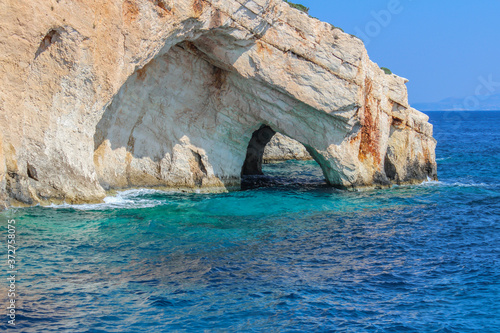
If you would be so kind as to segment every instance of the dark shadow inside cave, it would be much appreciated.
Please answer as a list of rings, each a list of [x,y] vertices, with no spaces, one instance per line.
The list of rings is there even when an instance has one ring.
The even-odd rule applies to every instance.
[[[300,143],[274,130],[269,125],[261,125],[261,127],[253,133],[247,148],[246,156],[241,173],[242,181],[241,186],[242,190],[254,189],[264,187],[286,186],[313,187],[323,187],[327,186],[322,169],[309,153],[311,150]],[[268,151],[269,145],[273,148]]]
[[[258,130],[254,132],[247,148],[246,158],[242,169],[241,176],[245,176],[264,175],[262,171],[263,158],[265,147],[271,140],[276,132],[270,127],[266,125],[262,125]]]

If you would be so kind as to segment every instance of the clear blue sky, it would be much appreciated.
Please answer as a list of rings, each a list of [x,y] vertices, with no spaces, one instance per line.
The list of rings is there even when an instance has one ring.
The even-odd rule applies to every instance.
[[[480,82],[477,77],[487,78],[491,75],[493,82],[500,82],[500,0],[310,0],[291,0],[311,8],[308,14],[342,28],[346,32],[353,34],[364,39],[370,58],[380,66],[390,68],[394,73],[409,79],[408,87],[410,103],[423,102],[433,102],[449,97],[464,97],[473,95]],[[376,13],[390,13],[390,16],[381,14],[377,19],[372,15],[372,11]],[[494,93],[500,93],[500,88],[497,87]]]

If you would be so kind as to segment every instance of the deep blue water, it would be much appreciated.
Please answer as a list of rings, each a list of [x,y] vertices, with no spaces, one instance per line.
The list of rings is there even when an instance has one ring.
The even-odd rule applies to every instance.
[[[319,167],[313,162],[288,162],[264,166],[267,177],[263,187],[223,194],[184,194],[153,191],[127,191],[98,205],[38,207],[10,210],[0,214],[3,253],[6,253],[6,218],[15,218],[17,222],[17,332],[169,332],[173,331],[294,332],[500,332],[500,112],[431,112],[437,144],[439,182],[360,192],[345,192],[325,187]],[[0,296],[6,308],[8,283],[2,278]],[[6,329],[7,316],[0,316],[0,330]],[[2,260],[2,271],[7,272],[6,261]]]

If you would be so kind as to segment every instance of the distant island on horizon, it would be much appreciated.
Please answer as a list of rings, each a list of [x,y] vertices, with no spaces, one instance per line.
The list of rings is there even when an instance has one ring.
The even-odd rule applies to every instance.
[[[437,102],[419,103],[412,103],[411,106],[420,111],[496,111],[500,110],[500,94],[494,94],[490,95],[476,96],[473,95],[468,97],[456,98],[450,97]]]

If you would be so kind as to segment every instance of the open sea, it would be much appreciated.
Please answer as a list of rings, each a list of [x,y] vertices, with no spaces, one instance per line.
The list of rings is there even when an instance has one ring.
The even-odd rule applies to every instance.
[[[366,332],[500,332],[500,112],[429,112],[437,141],[438,181],[414,186],[396,186],[391,189],[348,192],[327,188],[317,163],[294,161],[265,165],[265,177],[249,180],[244,190],[221,194],[191,194],[141,190],[124,191],[96,205],[66,205],[11,209],[0,213],[2,259],[1,263],[0,298],[3,310],[0,319],[0,332],[9,329],[6,309],[8,305],[7,219],[16,220],[16,332]]]

